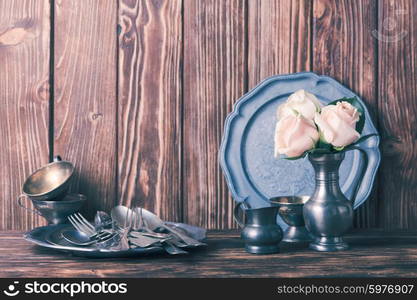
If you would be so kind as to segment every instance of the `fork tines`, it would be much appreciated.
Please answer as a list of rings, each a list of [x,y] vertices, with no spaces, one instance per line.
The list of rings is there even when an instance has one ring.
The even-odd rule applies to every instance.
[[[111,238],[116,234],[114,233],[113,233],[106,231],[102,231],[91,237],[91,239],[93,239],[98,241],[102,241],[107,240]]]
[[[73,226],[79,231],[84,233],[90,236],[90,237],[96,235],[97,233],[94,226],[90,223],[79,213],[75,213],[75,214],[69,216],[68,219]]]

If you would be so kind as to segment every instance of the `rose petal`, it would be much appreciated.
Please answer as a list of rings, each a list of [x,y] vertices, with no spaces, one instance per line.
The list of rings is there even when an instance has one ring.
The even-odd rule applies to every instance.
[[[336,109],[338,114],[340,118],[344,119],[347,123],[353,126],[359,121],[359,113],[356,108],[349,103],[345,101],[341,101],[336,104]]]
[[[306,118],[313,120],[315,112],[319,111],[322,105],[318,99],[314,95],[303,90],[298,90],[289,96],[284,106],[281,105],[278,109],[278,117],[279,119],[283,117],[289,113],[286,112],[290,109],[300,114]]]
[[[319,134],[313,122],[299,115],[297,116],[289,116],[280,120],[277,124],[275,134],[275,155],[284,154],[290,157],[300,156],[304,152],[313,148],[315,143],[319,138]]]
[[[326,115],[330,112],[324,109],[328,107],[324,107],[321,113],[316,113],[315,118],[315,122],[318,126],[324,138],[326,143],[332,143],[333,140],[335,136],[335,134],[333,131],[332,127],[330,127],[325,119]]]
[[[360,134],[346,122],[342,119],[341,118],[337,119],[335,118],[332,125],[333,127],[334,125],[333,130],[338,133],[335,137],[332,142],[332,145],[338,147],[343,147],[348,145],[356,141],[360,136]]]

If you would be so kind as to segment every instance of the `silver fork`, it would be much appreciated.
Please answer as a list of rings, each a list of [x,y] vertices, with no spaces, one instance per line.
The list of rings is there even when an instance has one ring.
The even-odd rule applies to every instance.
[[[75,229],[89,236],[90,240],[93,241],[102,241],[112,237],[114,234],[110,232],[106,231],[101,231],[97,232],[94,226],[89,222],[79,213],[75,213],[75,214],[69,216],[68,219]]]
[[[87,221],[80,213],[76,213],[74,214],[69,216],[68,219],[73,226],[79,231],[80,231],[90,236],[92,236],[96,234],[97,232],[92,224]]]

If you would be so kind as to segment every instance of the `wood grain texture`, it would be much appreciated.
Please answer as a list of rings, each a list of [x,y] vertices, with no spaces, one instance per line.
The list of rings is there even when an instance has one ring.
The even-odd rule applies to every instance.
[[[248,54],[248,87],[252,88],[265,78],[273,75],[290,73],[310,70],[311,58],[311,0],[255,0],[253,1],[248,1]]]
[[[184,88],[183,109],[184,114],[183,125],[184,146],[183,155],[183,185],[184,221],[195,225],[199,225],[210,228],[229,228],[234,226],[232,216],[233,202],[230,197],[218,162],[218,151],[223,131],[225,117],[232,109],[232,104],[245,92],[245,1],[184,1],[184,73],[183,84]]]
[[[27,229],[44,224],[40,217],[35,216],[17,206],[16,199],[21,192],[22,185],[26,178],[35,170],[48,162],[49,149],[48,145],[49,99],[49,31],[50,25],[48,0],[30,0],[24,1],[13,0],[9,1],[0,1],[0,141],[1,149],[0,156],[0,229]]]
[[[411,0],[247,0],[209,1],[195,0],[99,0],[55,1],[55,20],[51,20],[49,0],[0,0],[0,135],[4,151],[0,153],[0,229],[26,229],[44,224],[43,220],[16,207],[14,202],[26,177],[48,161],[48,132],[54,131],[54,152],[75,163],[78,171],[71,191],[84,193],[89,197],[88,214],[100,209],[108,210],[118,203],[143,205],[168,220],[183,221],[210,228],[235,228],[232,216],[233,204],[218,163],[218,150],[226,117],[237,99],[263,79],[271,75],[309,70],[334,77],[359,94],[366,103],[381,132],[383,159],[376,188],[371,197],[357,212],[355,222],[356,227],[417,228],[416,114],[417,78],[416,60],[417,4]],[[54,124],[48,124],[50,111],[48,79],[55,76]],[[48,73],[49,53],[54,53],[55,67],[53,74]],[[54,49],[50,49],[50,23],[54,21]]]
[[[281,243],[280,248],[280,253],[268,255],[254,255],[246,253],[238,232],[208,232],[207,248],[191,252],[189,255],[174,256],[164,255],[156,255],[132,259],[94,259],[73,257],[61,252],[36,246],[22,239],[20,232],[0,233],[0,277],[51,277],[75,277],[79,278],[96,277],[148,277],[152,278],[173,277],[185,277],[189,278],[200,277],[269,277],[273,278],[286,277],[388,277],[398,277],[415,278],[417,274],[417,237],[416,232],[409,232],[397,231],[392,232],[372,231],[367,230],[352,233],[345,238],[351,245],[351,250],[337,253],[327,253],[311,251],[306,246]]]
[[[381,206],[379,212],[381,216],[381,225],[388,228],[417,228],[417,169],[416,165],[417,159],[417,101],[417,3],[411,0],[403,1],[379,1],[379,23],[376,35],[378,39],[379,71],[378,95],[379,115],[378,113],[383,141],[382,145],[383,157],[380,174],[379,197],[381,201]]]
[[[133,1],[121,0],[119,11],[119,23],[121,30],[119,37],[119,78],[118,163],[119,185],[118,199],[119,203],[140,205],[156,213],[165,220],[178,221],[182,218],[181,183],[181,117],[182,84],[181,80],[182,58],[182,18],[181,13],[182,1]]]
[[[367,105],[374,122],[376,118],[377,104],[376,85],[377,81],[376,66],[376,39],[370,34],[376,27],[376,1],[372,0],[345,1],[315,0],[313,4],[313,71],[320,74],[331,76],[357,93]],[[355,227],[375,227],[378,221],[378,198],[375,191],[365,204],[355,211]]]
[[[77,169],[77,173],[72,186],[72,191],[88,195],[87,210],[91,214],[97,210],[110,209],[116,202],[116,104],[116,49],[117,3],[113,1],[104,1],[85,0],[81,1],[55,1],[55,127],[55,153],[74,163]]]

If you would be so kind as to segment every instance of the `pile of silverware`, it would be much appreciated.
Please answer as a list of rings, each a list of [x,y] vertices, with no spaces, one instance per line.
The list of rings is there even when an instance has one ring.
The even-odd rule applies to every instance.
[[[198,241],[204,238],[205,233],[201,232],[194,232],[192,238],[190,232],[173,223],[167,223],[151,212],[143,208],[138,207],[130,208],[119,205],[112,209],[110,215],[102,211],[97,212],[94,219],[94,223],[90,222],[79,213],[71,214],[68,219],[75,229],[70,229],[62,232],[63,238],[73,245],[84,247],[86,246],[113,251],[121,251],[133,248],[147,248],[156,246],[161,247],[169,254],[185,254],[188,252],[183,248],[203,246],[205,243]]]
[[[69,193],[69,188],[74,172],[74,167],[72,163],[62,160],[58,155],[54,161],[33,172],[25,181],[22,188],[22,194],[18,197],[17,202],[21,207],[33,213],[44,217],[48,222],[48,226],[38,227],[24,234],[25,239],[41,246],[70,252],[76,255],[85,255],[91,257],[117,257],[159,252],[164,250],[170,254],[185,254],[187,249],[205,245],[202,241],[205,237],[206,230],[202,228],[180,223],[165,222],[148,210],[138,207],[117,206],[112,209],[110,215],[102,211],[96,212],[94,222],[90,222],[78,212],[87,199],[84,195]],[[34,209],[28,208],[21,200],[31,200]],[[67,224],[67,220],[73,225]]]

